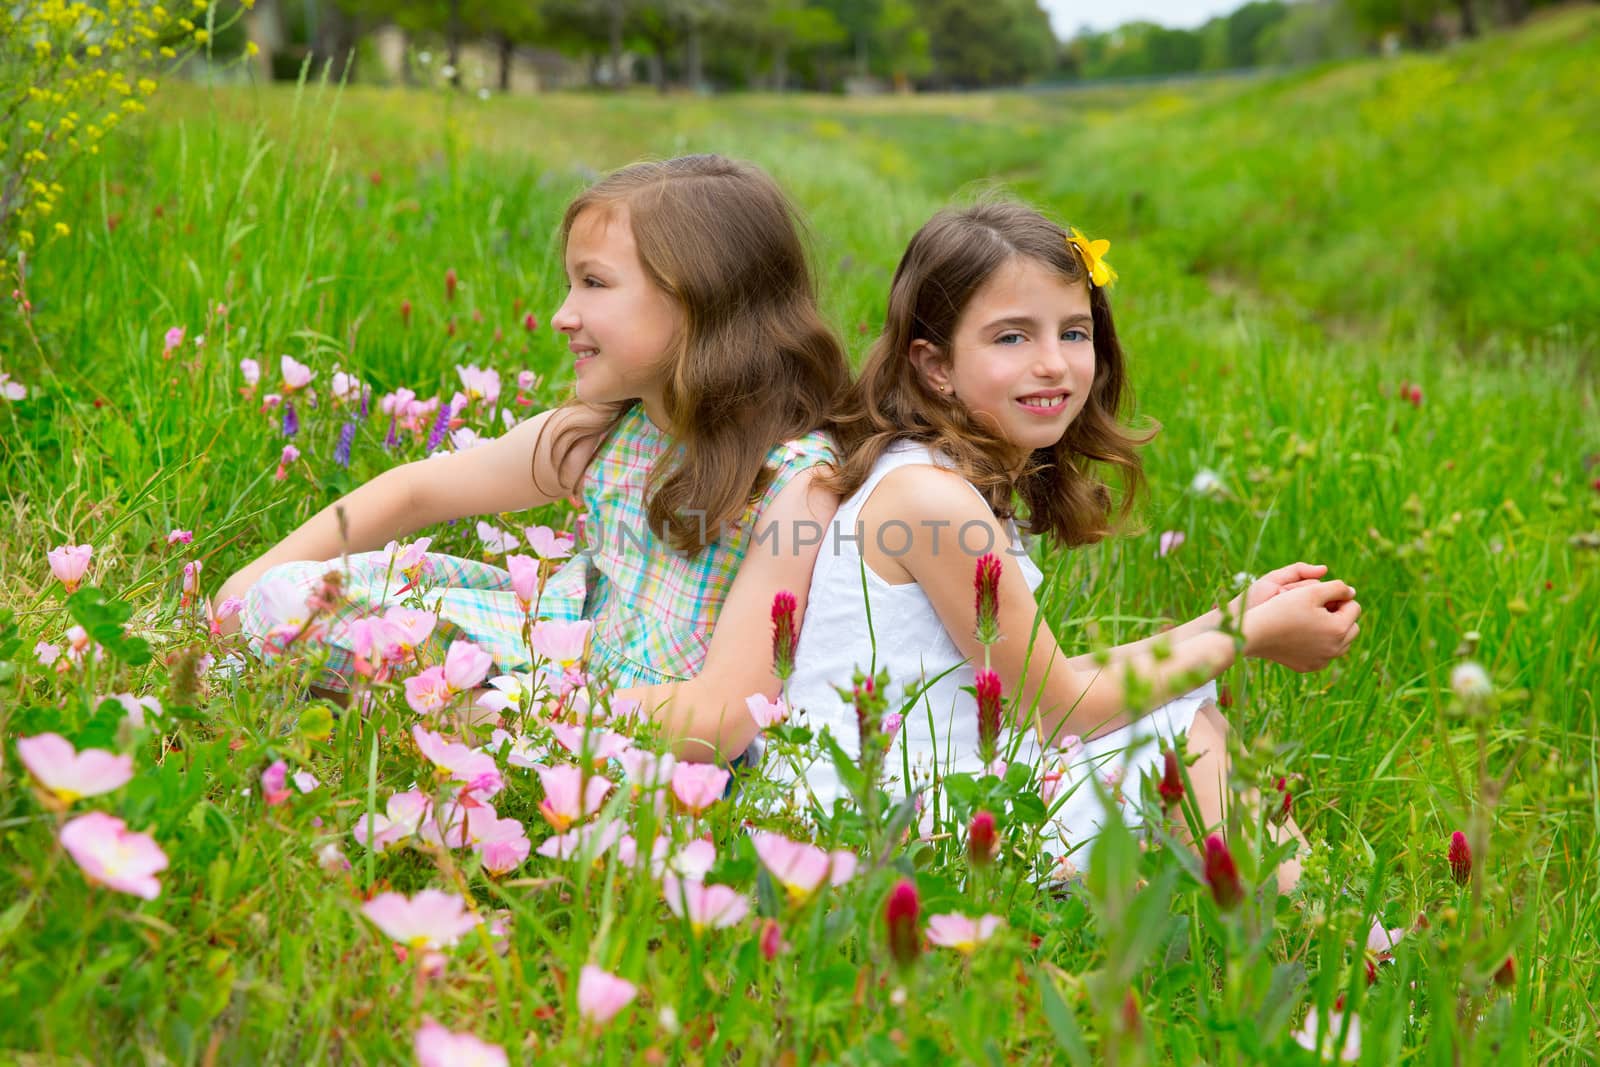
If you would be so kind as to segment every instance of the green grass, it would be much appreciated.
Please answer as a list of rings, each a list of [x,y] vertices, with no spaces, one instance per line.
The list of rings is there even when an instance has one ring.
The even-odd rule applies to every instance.
[[[71,184],[73,234],[30,264],[31,325],[9,304],[0,315],[3,368],[31,388],[26,401],[0,404],[8,535],[0,544],[0,594],[20,637],[0,672],[0,1046],[80,1061],[369,1062],[404,1059],[420,1013],[534,1058],[768,1060],[1072,1060],[1212,1062],[1289,1058],[1303,1003],[1327,1006],[1341,989],[1360,1010],[1367,1062],[1587,1061],[1600,1055],[1592,993],[1600,939],[1600,759],[1596,745],[1600,556],[1582,537],[1600,527],[1595,351],[1600,341],[1599,120],[1588,76],[1600,54],[1600,12],[1579,8],[1458,51],[1189,88],[881,100],[561,96],[481,102],[357,89],[172,90]],[[359,813],[412,781],[418,760],[354,722],[322,741],[288,668],[190,684],[168,658],[213,646],[177,609],[181,563],[202,558],[210,588],[313,511],[391,463],[379,419],[362,424],[348,471],[330,461],[341,419],[303,410],[302,465],[277,482],[278,423],[238,395],[237,360],[293,354],[327,381],[336,362],[377,386],[449,394],[458,362],[546,372],[543,401],[559,397],[566,361],[544,321],[560,300],[553,227],[586,176],[644,156],[720,150],[770,167],[809,216],[825,311],[858,354],[879,322],[899,250],[929,213],[994,177],[1113,246],[1114,300],[1143,414],[1159,420],[1146,531],[1095,549],[1049,556],[1046,605],[1066,640],[1085,648],[1199,612],[1235,572],[1318,559],[1358,588],[1367,613],[1353,654],[1322,676],[1249,666],[1227,676],[1248,785],[1288,770],[1306,778],[1295,809],[1316,847],[1305,898],[1224,915],[1170,849],[1140,855],[1118,837],[1086,891],[1063,903],[1035,894],[1021,858],[971,878],[958,848],[895,855],[822,905],[782,919],[791,951],[771,965],[757,951],[758,921],[695,939],[664,911],[651,880],[533,858],[508,881],[462,869],[477,900],[513,911],[510,953],[464,946],[438,980],[418,984],[355,908],[375,879],[407,890],[459,884],[419,852],[368,859],[347,833]],[[135,781],[78,809],[110,810],[159,840],[172,861],[154,903],[91,888],[53,841],[55,819],[32,791],[10,739],[48,731],[137,753]],[[28,650],[72,624],[44,551],[67,542],[95,545],[95,580],[157,643],[151,664],[46,671]],[[1004,913],[1010,930],[968,962],[925,955],[896,1006],[879,913],[891,882],[915,862],[925,910]],[[641,1001],[598,1037],[571,1021],[570,978],[589,960],[641,984]],[[1431,922],[1367,990],[1357,950],[1368,914],[1402,926],[1423,911]],[[1464,717],[1446,682],[1470,630],[1498,693],[1484,715]],[[712,814],[721,881],[764,891],[738,831],[744,800]],[[127,738],[95,698],[123,691],[161,695],[170,709],[160,728]],[[315,770],[324,788],[267,810],[258,774],[278,755]],[[1484,835],[1473,887],[1457,890],[1443,859],[1449,832],[1472,824]],[[520,776],[498,807],[536,828],[538,788]],[[313,847],[340,840],[357,866],[345,877],[320,872]],[[178,324],[207,344],[163,360],[162,333]],[[1198,469],[1217,470],[1229,492],[1209,500],[1186,491]],[[395,735],[413,716],[393,695],[371,721]],[[465,524],[435,531],[437,546],[476,553]],[[1496,993],[1489,978],[1508,951],[1518,960],[1515,986]],[[1177,553],[1156,559],[1157,531],[1188,534]],[[1130,989],[1143,1019],[1137,1035],[1119,1021]],[[171,527],[196,530],[189,550],[165,546]],[[463,279],[455,303],[443,297],[446,266]],[[1421,385],[1419,407],[1399,398],[1401,382]]]

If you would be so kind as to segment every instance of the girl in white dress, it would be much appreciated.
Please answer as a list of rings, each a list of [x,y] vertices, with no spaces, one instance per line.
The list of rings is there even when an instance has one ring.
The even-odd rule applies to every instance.
[[[1105,810],[1085,780],[1093,773],[1137,798],[1140,776],[1161,771],[1160,747],[1186,732],[1194,797],[1208,827],[1222,822],[1228,753],[1213,680],[1235,661],[1238,648],[1215,609],[1158,637],[1112,649],[1108,663],[1063,654],[1033,595],[1042,575],[1022,549],[1016,523],[1071,547],[1099,541],[1126,514],[1143,482],[1137,447],[1149,439],[1118,422],[1129,398],[1125,367],[1104,288],[1115,278],[1101,258],[1106,248],[1018,203],[992,203],[936,215],[911,241],[893,281],[886,323],[836,423],[842,462],[832,487],[843,500],[815,565],[789,696],[791,704],[814,731],[826,726],[852,758],[858,754],[856,711],[836,690],[872,664],[889,672],[888,708],[897,710],[908,690],[919,694],[885,762],[886,777],[899,781],[908,757],[917,787],[953,772],[983,774],[977,704],[969,691],[986,654],[976,635],[974,565],[983,553],[998,555],[998,640],[988,651],[989,663],[1019,721],[1006,723],[1008,751],[1050,776],[1045,793],[1055,797],[1053,853],[1081,847],[1092,837]],[[1244,653],[1304,671],[1319,669],[1345,652],[1359,631],[1355,589],[1325,577],[1326,567],[1296,563],[1267,574],[1229,606],[1236,620],[1243,608]],[[797,766],[769,759],[768,771],[813,794],[826,812],[846,792],[821,751]],[[1120,502],[1101,478],[1107,470],[1121,475]],[[1298,879],[1293,860],[1280,869],[1281,883]]]

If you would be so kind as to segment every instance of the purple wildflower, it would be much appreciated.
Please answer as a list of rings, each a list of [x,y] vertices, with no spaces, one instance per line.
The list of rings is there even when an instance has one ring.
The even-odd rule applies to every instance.
[[[345,423],[341,430],[340,435],[334,453],[334,462],[342,467],[349,467],[352,447],[358,423],[352,420]]]
[[[382,444],[387,451],[398,446],[399,442],[396,430],[397,428],[397,417],[392,413],[386,436]]]
[[[452,413],[452,403],[446,402],[440,404],[438,416],[427,440],[426,451],[431,454],[443,443]]]
[[[299,432],[299,419],[293,401],[286,398],[283,403],[281,431],[284,437],[293,437]]]

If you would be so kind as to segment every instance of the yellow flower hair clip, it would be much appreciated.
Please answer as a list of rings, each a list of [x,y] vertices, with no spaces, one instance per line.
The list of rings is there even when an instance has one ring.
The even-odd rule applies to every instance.
[[[1110,248],[1110,242],[1106,240],[1090,240],[1074,227],[1067,238],[1068,245],[1076,249],[1090,277],[1091,283],[1098,287],[1108,287],[1117,280],[1117,274],[1104,259]]]

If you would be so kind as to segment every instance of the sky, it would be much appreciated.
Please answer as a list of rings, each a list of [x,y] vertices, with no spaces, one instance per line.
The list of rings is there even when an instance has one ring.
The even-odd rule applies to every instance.
[[[1070,39],[1085,24],[1098,31],[1108,30],[1125,23],[1138,20],[1150,21],[1177,28],[1195,28],[1216,15],[1227,14],[1243,4],[1246,0],[1040,0],[1041,5],[1049,15],[1056,34],[1063,39]]]

